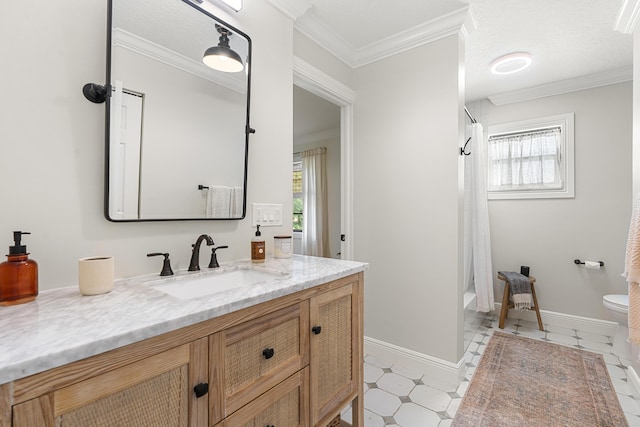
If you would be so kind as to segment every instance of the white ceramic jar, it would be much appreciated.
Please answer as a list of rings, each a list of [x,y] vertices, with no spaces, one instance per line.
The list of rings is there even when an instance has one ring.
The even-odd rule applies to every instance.
[[[274,258],[280,259],[287,258],[291,258],[293,250],[292,243],[292,236],[287,236],[282,235],[278,236],[274,236]]]

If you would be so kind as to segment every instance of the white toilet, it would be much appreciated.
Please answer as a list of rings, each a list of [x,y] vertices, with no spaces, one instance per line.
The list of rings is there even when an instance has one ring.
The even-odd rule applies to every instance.
[[[614,338],[613,349],[616,354],[622,358],[629,360],[631,360],[631,345],[627,342],[628,334],[628,312],[629,304],[628,295],[624,294],[612,294],[603,296],[603,304],[606,309],[609,316],[612,320],[618,323],[616,334]]]

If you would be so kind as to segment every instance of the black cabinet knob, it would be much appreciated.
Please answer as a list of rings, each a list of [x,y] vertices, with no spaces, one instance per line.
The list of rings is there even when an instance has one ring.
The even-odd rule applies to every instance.
[[[199,398],[207,394],[209,389],[209,387],[208,383],[200,383],[195,386],[194,387],[194,391],[197,398]]]
[[[263,350],[263,353],[262,353],[265,359],[269,359],[274,356],[275,352],[273,348],[268,348]]]
[[[321,326],[315,326],[313,327],[312,328],[312,332],[316,335],[320,334],[322,329]]]

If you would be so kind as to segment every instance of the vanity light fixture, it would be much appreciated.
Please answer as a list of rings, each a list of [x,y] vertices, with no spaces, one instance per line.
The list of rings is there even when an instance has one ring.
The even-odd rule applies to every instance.
[[[217,2],[229,7],[232,9],[236,12],[238,12],[242,9],[243,5],[243,0],[217,0]],[[204,0],[190,0],[193,2],[198,4],[202,4]],[[216,0],[214,0],[215,3]]]
[[[239,54],[230,48],[229,41],[229,36],[233,34],[228,29],[216,24],[216,30],[220,33],[219,44],[216,46],[211,47],[206,50],[203,57],[203,62],[211,68],[225,72],[238,72],[243,70],[244,66],[241,58]]]
[[[503,75],[515,73],[523,70],[532,64],[531,54],[524,52],[518,52],[516,53],[511,53],[500,57],[491,62],[490,67],[492,74]]]
[[[235,11],[237,12],[241,10],[243,6],[243,0],[219,0],[223,3],[231,8]]]

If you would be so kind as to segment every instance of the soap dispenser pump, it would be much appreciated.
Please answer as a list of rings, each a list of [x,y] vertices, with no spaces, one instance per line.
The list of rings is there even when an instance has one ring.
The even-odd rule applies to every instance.
[[[254,237],[251,242],[251,258],[252,262],[256,263],[260,263],[265,261],[265,253],[266,251],[264,238],[262,238],[260,230],[260,225],[257,225],[257,230]]]
[[[9,247],[8,260],[0,264],[0,306],[14,305],[32,301],[38,296],[38,266],[35,260],[29,259],[26,245],[21,244],[22,235],[31,234],[30,232],[14,231],[14,245]]]

